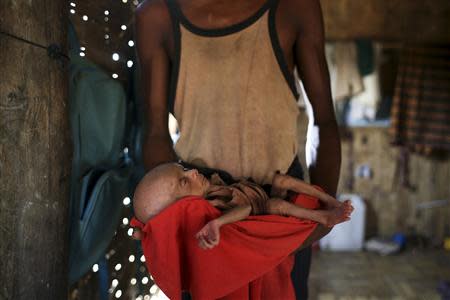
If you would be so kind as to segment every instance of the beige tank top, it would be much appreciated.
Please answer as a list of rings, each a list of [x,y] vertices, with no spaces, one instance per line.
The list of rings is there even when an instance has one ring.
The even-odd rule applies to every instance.
[[[169,106],[178,122],[180,133],[180,137],[175,146],[176,153],[184,161],[206,167],[222,169],[228,172],[234,177],[251,177],[259,184],[270,183],[275,171],[286,172],[298,153],[297,118],[299,111],[296,101],[298,97],[293,75],[289,72],[280,46],[275,28],[275,12],[278,0],[269,0],[251,17],[239,23],[225,28],[215,29],[202,29],[191,23],[184,15],[175,0],[167,0],[172,16],[176,53],[176,59],[173,65],[169,97]]]

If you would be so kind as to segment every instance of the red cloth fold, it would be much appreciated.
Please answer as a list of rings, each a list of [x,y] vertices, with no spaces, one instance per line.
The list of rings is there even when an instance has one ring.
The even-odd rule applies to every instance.
[[[213,299],[232,300],[243,299],[253,300],[260,299],[296,299],[290,278],[293,262],[292,252],[299,247],[317,226],[316,222],[289,217],[270,215],[251,216],[245,220],[225,225],[221,229],[221,236],[219,245],[212,249],[206,250],[200,248],[195,235],[207,222],[220,216],[221,212],[201,197],[189,196],[178,201],[144,224],[133,218],[131,226],[140,228],[142,232],[142,245],[148,270],[153,277],[155,282],[170,299],[176,300],[181,299],[181,290],[188,290],[194,300]],[[319,206],[317,198],[305,195],[298,195],[291,200],[305,207],[315,209]]]

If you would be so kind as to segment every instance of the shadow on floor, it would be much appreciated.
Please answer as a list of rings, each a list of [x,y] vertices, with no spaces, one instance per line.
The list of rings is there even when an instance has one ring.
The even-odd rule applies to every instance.
[[[410,300],[419,299],[428,300],[441,299],[437,289],[439,282],[445,280],[450,280],[450,252],[433,250],[431,251],[413,251],[391,256],[381,256],[377,254],[365,252],[345,253],[318,251],[314,253],[309,283],[310,287],[310,300],[369,300],[381,299]]]

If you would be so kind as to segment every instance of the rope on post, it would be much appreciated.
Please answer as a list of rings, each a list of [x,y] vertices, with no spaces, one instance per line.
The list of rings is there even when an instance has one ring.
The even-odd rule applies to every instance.
[[[41,44],[31,41],[28,40],[6,32],[2,30],[0,30],[0,34],[13,38],[17,40],[31,45],[42,49],[46,49],[47,53],[48,56],[53,59],[58,60],[62,60],[62,58],[64,58],[68,60],[70,60],[70,59],[62,50],[60,46],[52,42],[49,46],[45,46]]]

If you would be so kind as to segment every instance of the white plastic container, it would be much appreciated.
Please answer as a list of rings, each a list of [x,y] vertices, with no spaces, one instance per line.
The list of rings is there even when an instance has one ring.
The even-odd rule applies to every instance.
[[[355,194],[343,194],[338,196],[338,201],[343,201],[347,199],[351,200],[354,210],[349,221],[336,225],[328,235],[321,239],[319,243],[322,250],[339,251],[358,251],[362,250],[364,242],[365,224],[366,207],[364,202],[360,196]]]

